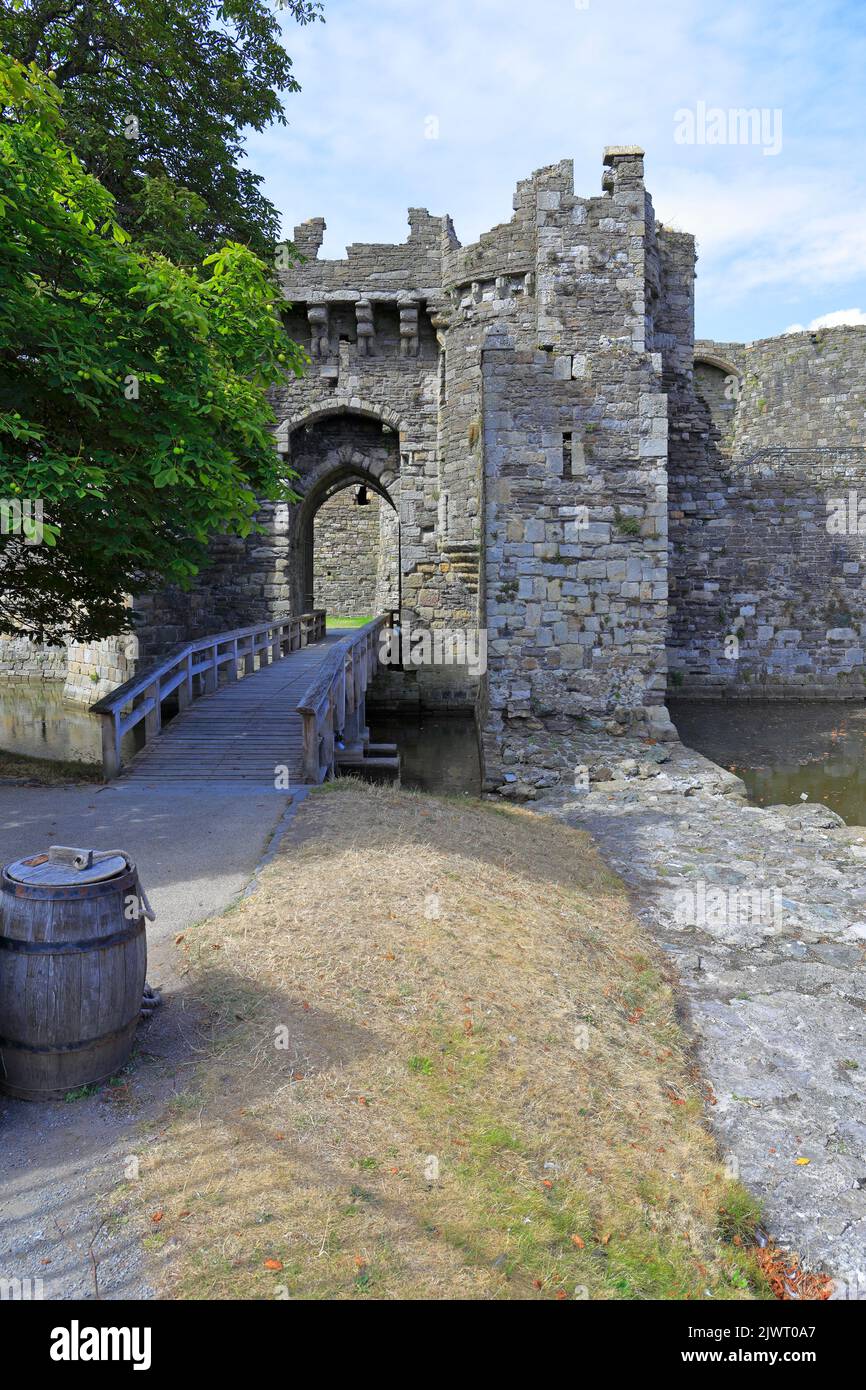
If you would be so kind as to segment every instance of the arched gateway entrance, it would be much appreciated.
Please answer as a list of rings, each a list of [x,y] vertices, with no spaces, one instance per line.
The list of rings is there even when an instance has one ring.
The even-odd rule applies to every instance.
[[[309,611],[316,603],[315,564],[315,520],[323,505],[354,484],[356,504],[363,505],[365,493],[382,499],[375,558],[378,574],[374,600],[383,606],[400,606],[400,539],[399,514],[400,459],[398,434],[388,425],[346,409],[298,426],[291,435],[291,465],[299,476],[294,486],[302,499],[289,509],[288,541],[291,560],[292,611]],[[345,525],[352,527],[356,518],[350,506],[345,509]],[[345,554],[352,552],[349,536]],[[339,563],[339,546],[335,562]]]

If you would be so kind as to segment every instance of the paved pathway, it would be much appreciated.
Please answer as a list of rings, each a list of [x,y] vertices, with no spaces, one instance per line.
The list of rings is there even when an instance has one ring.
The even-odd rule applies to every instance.
[[[22,1102],[0,1096],[0,1278],[42,1279],[45,1299],[142,1297],[150,1293],[141,1269],[141,1248],[127,1240],[122,1222],[102,1225],[105,1194],[125,1181],[129,1160],[144,1151],[148,1123],[157,1121],[168,1099],[184,1085],[194,1058],[198,1021],[187,1012],[175,973],[174,935],[229,905],[247,885],[282,816],[290,814],[291,796],[273,790],[273,777],[268,785],[256,787],[235,782],[163,783],[127,778],[105,786],[47,788],[0,784],[0,861],[4,864],[54,843],[129,850],[158,918],[148,926],[149,982],[164,989],[166,1003],[137,1033],[137,1062],[128,1087],[71,1102]]]

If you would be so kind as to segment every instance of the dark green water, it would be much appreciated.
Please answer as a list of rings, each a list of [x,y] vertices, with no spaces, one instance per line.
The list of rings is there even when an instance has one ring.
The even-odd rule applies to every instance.
[[[797,804],[805,794],[809,802],[821,803],[840,814],[849,825],[866,825],[866,704],[847,702],[735,702],[672,700],[667,703],[682,742],[742,777],[754,805]]]
[[[48,682],[38,683],[0,682],[0,747],[5,751],[39,758],[97,763],[101,760],[101,734],[98,719],[88,714],[86,710],[63,701],[61,684]]]
[[[479,794],[481,785],[479,746],[473,714],[438,716],[422,714],[394,714],[372,710],[367,716],[372,742],[392,742],[397,744],[401,759],[401,785],[407,788],[434,792]]]
[[[372,740],[397,743],[401,756],[401,782],[408,788],[438,792],[479,794],[481,783],[479,748],[472,714],[439,716],[371,712],[368,719]],[[64,702],[60,683],[0,682],[0,749],[28,756],[56,760],[95,763],[101,762],[101,732],[99,720],[81,707]],[[135,750],[134,735],[128,735],[123,753],[129,758]]]
[[[97,764],[101,763],[101,729],[99,719],[82,707],[63,701],[61,682],[38,682],[0,681],[0,749],[21,755],[59,761],[69,761]],[[134,749],[134,735],[128,735],[124,743],[124,753],[128,757]]]

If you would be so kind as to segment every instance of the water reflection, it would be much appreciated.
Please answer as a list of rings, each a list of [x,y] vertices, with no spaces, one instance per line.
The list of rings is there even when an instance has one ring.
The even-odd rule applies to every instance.
[[[743,778],[753,804],[795,804],[804,798],[828,806],[852,825],[866,825],[866,705],[847,702],[737,702],[670,700],[670,713],[683,742]]]
[[[372,710],[368,716],[372,742],[396,742],[401,758],[401,785],[406,788],[435,792],[480,794],[481,782],[479,746],[473,714],[439,716],[420,714],[399,714]]]
[[[34,682],[0,681],[0,748],[5,751],[39,758],[97,764],[101,761],[101,731],[99,719],[81,707],[64,701],[61,682]]]

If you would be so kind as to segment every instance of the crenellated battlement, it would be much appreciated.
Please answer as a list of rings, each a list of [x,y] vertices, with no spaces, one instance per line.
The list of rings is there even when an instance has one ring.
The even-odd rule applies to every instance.
[[[828,489],[840,494],[849,523],[852,492],[866,499],[866,329],[838,329],[743,345],[694,343],[695,239],[658,223],[645,183],[643,149],[628,144],[604,150],[599,193],[576,194],[571,160],[544,166],[516,185],[512,218],[462,246],[449,216],[410,208],[408,237],[400,244],[352,243],[342,259],[323,259],[324,218],[300,223],[281,275],[287,333],[310,354],[303,377],[288,376],[274,393],[276,448],[297,475],[298,502],[262,508],[263,534],[214,542],[212,567],[191,596],[150,596],[142,639],[145,655],[165,641],[309,610],[319,583],[355,612],[350,575],[362,576],[369,602],[394,604],[412,628],[487,631],[488,670],[390,672],[387,698],[416,704],[480,705],[489,785],[504,774],[511,733],[589,716],[664,738],[669,660],[688,690],[861,695],[866,687],[866,534],[829,535],[824,516]],[[378,544],[378,554],[357,555],[352,536]],[[332,562],[313,561],[316,543],[331,550]],[[345,519],[345,538],[332,542],[338,516]]]

